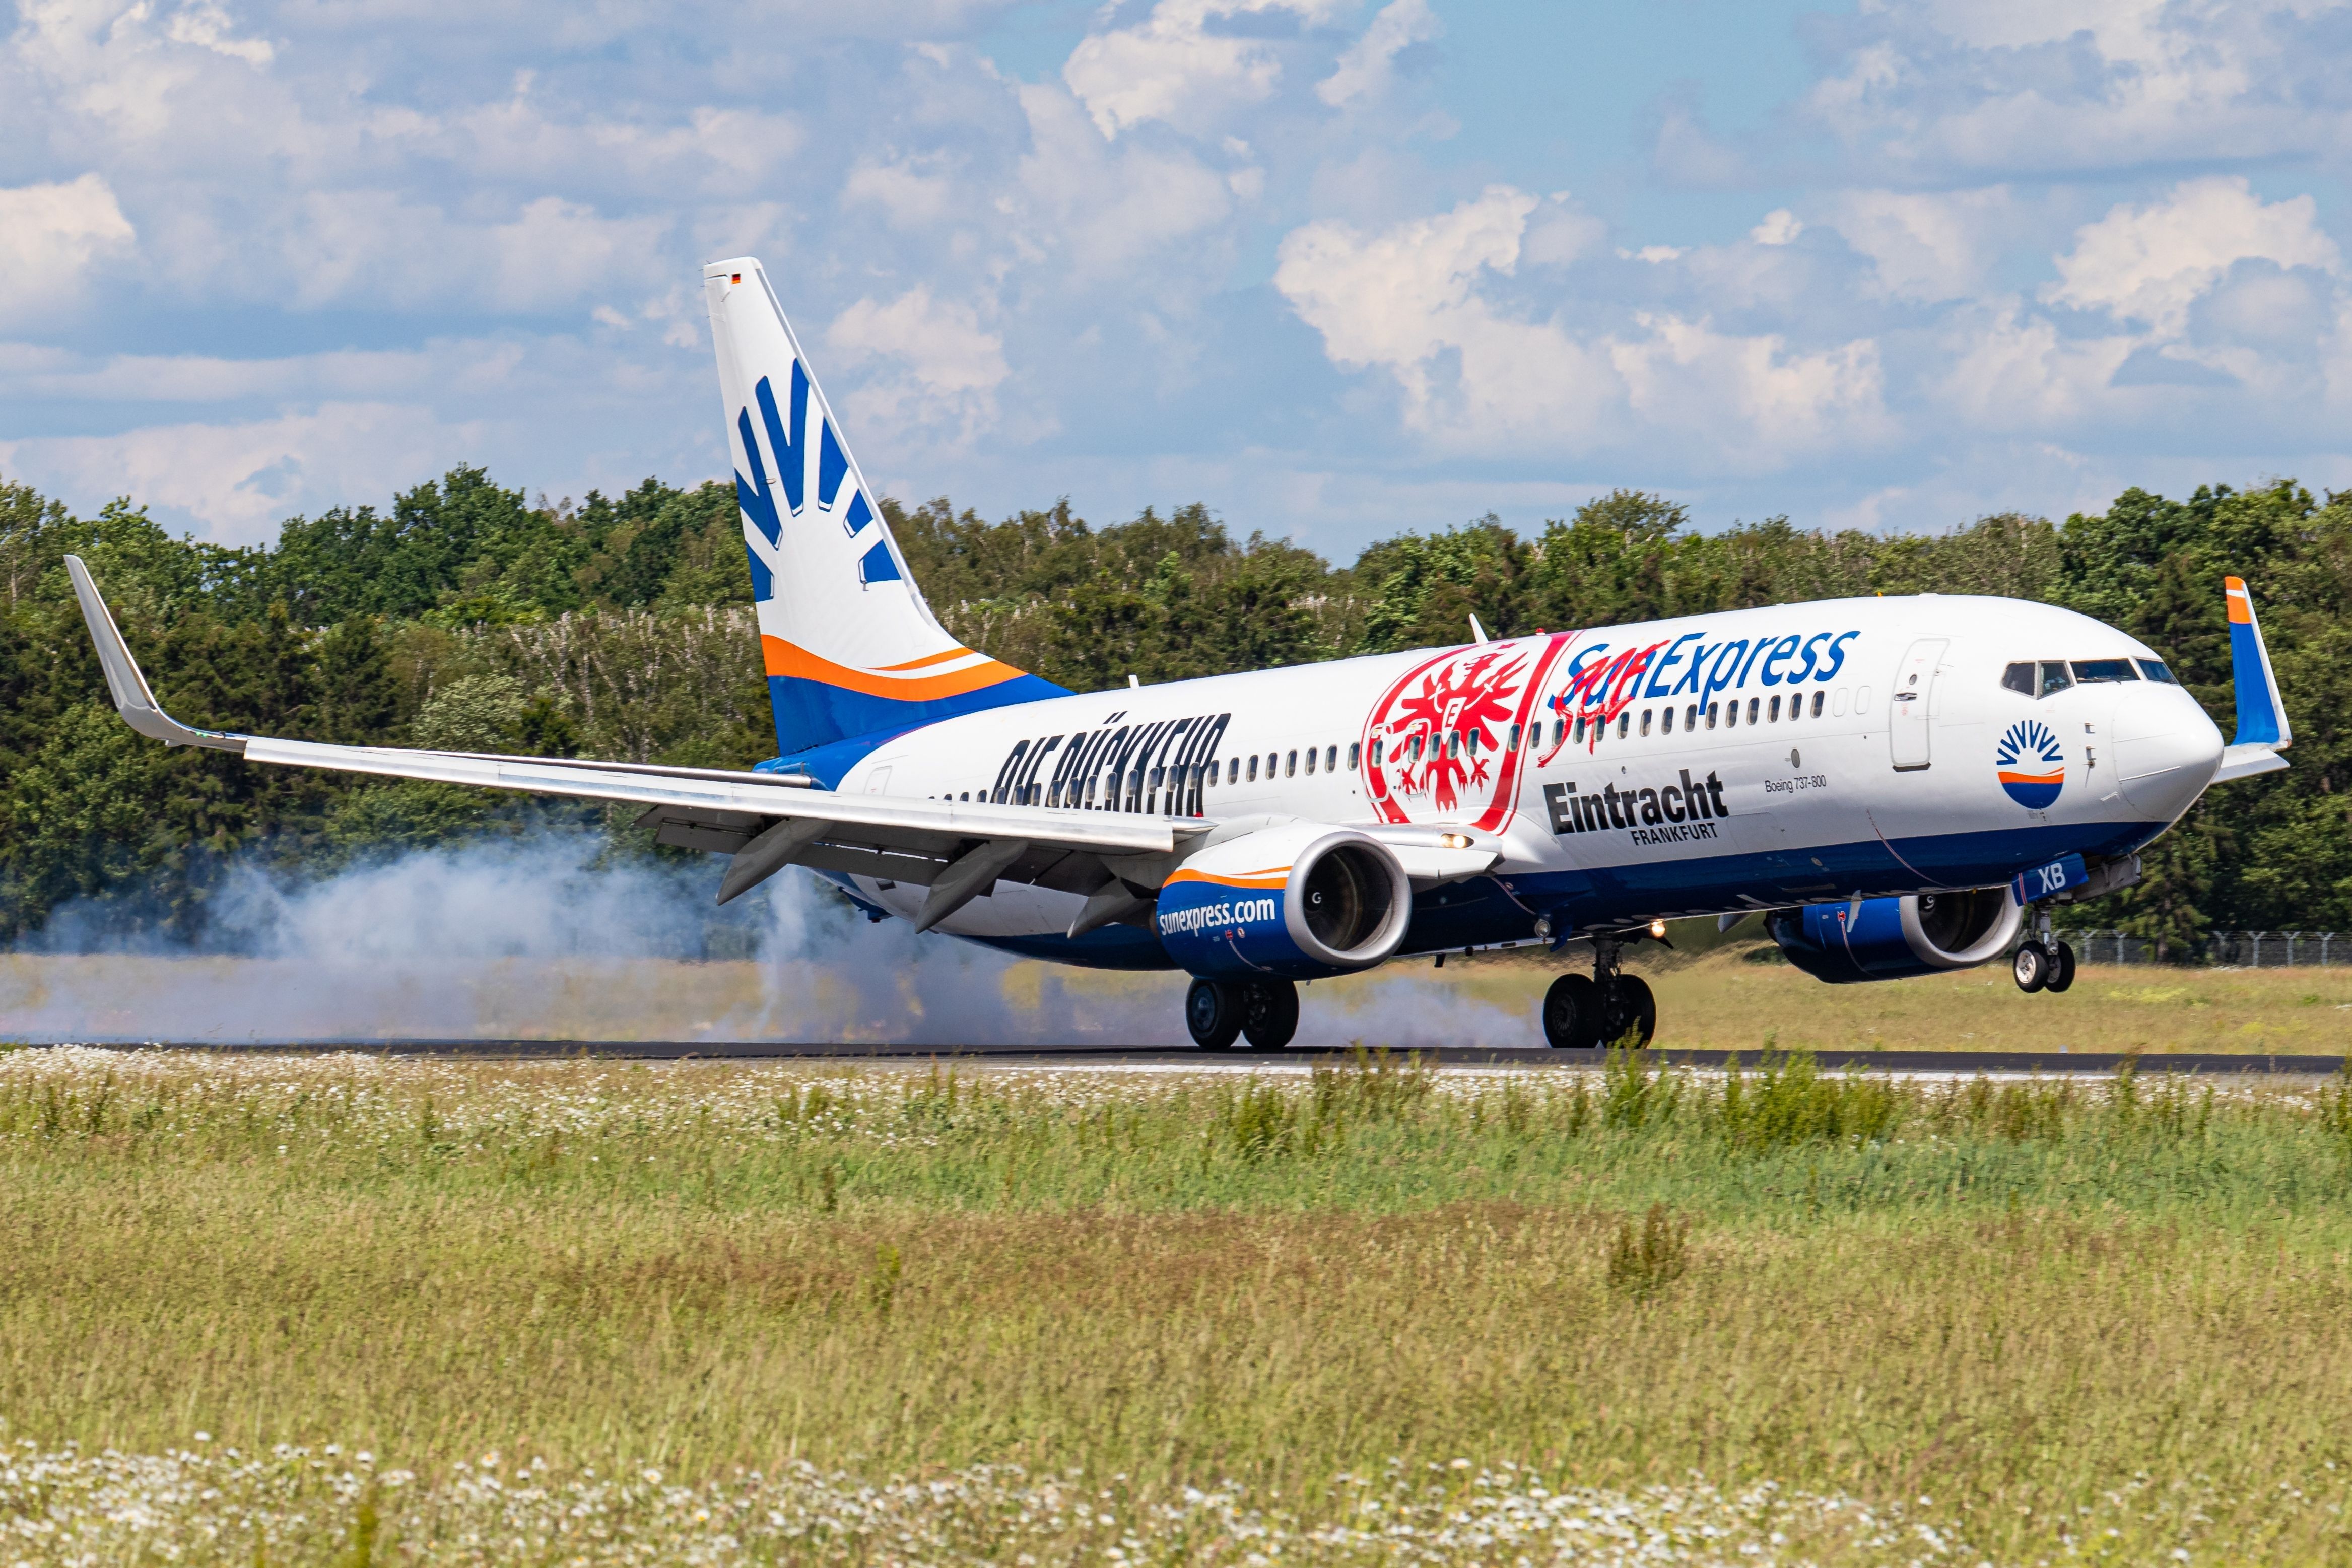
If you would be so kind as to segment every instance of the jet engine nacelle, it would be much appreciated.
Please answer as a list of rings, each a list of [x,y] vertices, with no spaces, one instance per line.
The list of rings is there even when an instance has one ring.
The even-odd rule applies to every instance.
[[[1766,921],[1769,934],[1793,964],[1822,981],[1843,983],[1891,979],[1968,967],[1998,957],[2009,949],[2021,929],[2024,913],[2009,886],[1870,899],[1854,904],[1819,904],[1772,913]]]
[[[1389,958],[1402,940],[1412,912],[1412,889],[1403,868],[1390,849],[1364,833],[1323,823],[1292,822],[1254,831],[1207,847],[1187,859],[1160,890],[1155,925],[1164,948],[1180,967],[1197,976],[1221,979],[1263,977],[1311,980],[1367,969]]]

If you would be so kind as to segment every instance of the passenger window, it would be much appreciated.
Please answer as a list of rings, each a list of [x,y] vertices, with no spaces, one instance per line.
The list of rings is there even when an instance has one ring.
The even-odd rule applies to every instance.
[[[1286,777],[1295,776],[1297,771],[1298,753],[1294,749],[1287,754],[1287,761],[1285,772]]]
[[[1618,719],[1618,735],[1621,739],[1626,738],[1630,733],[1632,719],[1631,713],[1621,713]]]
[[[1338,751],[1335,744],[1326,747],[1325,761],[1325,769],[1327,773],[1336,770]],[[1351,746],[1351,758],[1354,749]]]
[[[2136,682],[2140,678],[2129,659],[2074,661],[2071,668],[2076,682],[2084,684]]]
[[[1778,722],[1780,716],[1781,698],[1777,694],[1769,699],[1767,718],[1769,722]]]
[[[1653,722],[1653,710],[1645,709],[1643,713],[1641,720],[1641,734],[1646,737],[1651,734]]]
[[[1826,693],[1818,689],[1812,693],[1811,707],[1811,716],[1818,718],[1822,716]]]
[[[2045,662],[2041,664],[2041,679],[2040,695],[2045,696],[2070,687],[2073,683],[2064,662]]]
[[[2006,666],[2000,683],[2003,687],[2032,697],[2036,695],[2036,667],[2031,663],[2011,663]]]
[[[1508,734],[1508,750],[1517,751],[1520,747],[1522,737],[1522,727],[1516,724],[1510,727]]]
[[[1258,757],[1253,753],[1247,759],[1247,780],[1253,782],[1256,781],[1258,775]]]
[[[1706,705],[1705,713],[1706,726],[1709,730],[1716,728],[1718,721],[1718,704],[1711,702]]]
[[[1417,734],[1412,737],[1409,751],[1409,761],[1417,764],[1422,758],[1423,752],[1424,737]]]
[[[1377,737],[1371,744],[1370,759],[1372,767],[1377,768],[1382,766],[1384,751],[1384,740]]]
[[[1582,743],[1586,737],[1587,727],[1587,721],[1583,716],[1580,716],[1575,720],[1574,732],[1574,738],[1577,743]]]
[[[1740,714],[1738,701],[1735,699],[1726,706],[1725,717],[1725,727],[1735,727],[1738,725]]]
[[[1240,778],[1241,763],[1240,758],[1234,758],[1227,761],[1225,783],[1229,786],[1237,783]]]
[[[2163,662],[2150,659],[2138,659],[2137,663],[2147,680],[2154,683],[2179,685],[2177,679]]]
[[[1669,735],[1673,733],[1675,726],[1675,712],[1669,706],[1661,712],[1661,733]]]
[[[1686,706],[1684,717],[1684,727],[1686,732],[1697,728],[1698,706],[1694,703]]]
[[[1311,776],[1316,772],[1318,754],[1317,749],[1310,747],[1306,750],[1306,772]]]
[[[1349,744],[1348,754],[1348,768],[1350,772],[1358,771],[1360,766],[1361,742]]]
[[[1564,717],[1558,717],[1553,722],[1553,732],[1552,744],[1556,747],[1562,744],[1568,728],[1568,720]]]
[[[1759,722],[1761,705],[1761,697],[1751,697],[1748,701],[1747,716],[1748,724],[1752,726]]]

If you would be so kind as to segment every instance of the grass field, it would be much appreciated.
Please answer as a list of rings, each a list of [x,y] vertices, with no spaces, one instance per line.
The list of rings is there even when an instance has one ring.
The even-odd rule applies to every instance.
[[[943,967],[912,972],[887,965],[676,961],[619,958],[369,966],[345,973],[298,962],[209,957],[0,956],[0,1017],[41,1039],[179,1039],[489,1038],[1009,1041],[1182,1044],[1182,976],[1100,974],[1028,963],[959,962],[971,951],[942,945]],[[2352,1041],[2352,967],[2262,970],[2088,966],[2066,996],[2019,994],[2002,965],[1876,985],[1825,986],[1784,963],[1748,962],[1742,948],[1684,956],[1647,948],[1632,960],[1658,990],[1661,1045],[1756,1050],[1766,1041],[1819,1050],[2032,1050],[2342,1053]],[[1423,959],[1305,989],[1300,1042],[1411,1048],[1439,1044],[1538,1045],[1540,995],[1567,961],[1526,949],[1432,966]]]
[[[483,1064],[21,1051],[0,1057],[1,1561],[892,1562],[1598,1561],[2324,1561],[2352,1555],[2342,1511],[2352,1474],[2352,1105],[2342,1093],[2179,1083],[1894,1085],[1812,1075],[1437,1077],[1390,1063],[1275,1078],[817,1072],[778,1065]]]
[[[1791,1049],[1864,1050],[2280,1052],[2341,1055],[2352,1045],[2352,967],[2252,969],[2086,965],[2067,994],[2019,993],[2004,964],[1886,983],[1827,986],[1784,963],[1755,963],[1735,950],[1646,967],[1660,998],[1659,1044],[1751,1051],[1768,1035]],[[1483,972],[1475,961],[1463,967],[1465,978]]]

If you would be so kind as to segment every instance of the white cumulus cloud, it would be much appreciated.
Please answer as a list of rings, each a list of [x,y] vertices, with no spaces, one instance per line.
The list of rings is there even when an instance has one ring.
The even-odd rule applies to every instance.
[[[1999,257],[2012,202],[2006,186],[1949,193],[1913,193],[1864,189],[1842,192],[1830,202],[1831,221],[1853,249],[1872,261],[1877,290],[1895,298],[1931,303],[1970,297],[1979,290],[1991,266]]]
[[[1230,106],[1263,100],[1273,93],[1281,74],[1281,61],[1267,41],[1214,32],[1211,24],[1241,16],[1283,10],[1305,20],[1318,20],[1339,9],[1341,0],[1160,0],[1141,21],[1131,26],[1088,36],[1073,49],[1061,74],[1106,138],[1152,119],[1190,130],[1207,130]]]
[[[1425,0],[1393,0],[1377,14],[1362,36],[1340,57],[1333,73],[1316,85],[1317,97],[1329,106],[1339,107],[1360,99],[1373,98],[1385,91],[1393,78],[1395,57],[1412,45],[1442,37],[1444,28]]]
[[[934,438],[962,445],[998,422],[996,392],[1010,373],[1001,335],[983,329],[973,306],[935,298],[929,286],[920,286],[887,302],[861,298],[835,318],[826,340],[847,366],[880,360],[887,369],[866,381],[846,402],[859,441],[871,434],[895,445],[904,444],[908,431],[929,426]]]
[[[2057,280],[2044,287],[2042,297],[2052,303],[2105,311],[2120,319],[2141,321],[2169,337],[2184,329],[2191,303],[2218,282],[2234,263],[2250,258],[2336,272],[2342,265],[2337,246],[2316,225],[2316,204],[2309,194],[2265,204],[2242,178],[2216,176],[2182,183],[2162,199],[2144,205],[2119,204],[2102,218],[2078,230],[2073,250],[2056,259]]]
[[[278,521],[301,511],[393,495],[466,457],[479,436],[477,427],[446,425],[425,406],[374,402],[333,402],[305,412],[235,423],[201,422],[151,425],[114,435],[34,438],[0,444],[0,466],[49,492],[80,496],[129,495],[135,502],[200,521],[214,543],[253,544],[274,540]]]
[[[1530,220],[1546,204],[1528,193],[1498,184],[1445,212],[1370,234],[1331,221],[1301,226],[1282,244],[1275,284],[1342,369],[1387,371],[1402,391],[1406,425],[1444,450],[1495,453],[1640,448],[1679,436],[1699,436],[1708,444],[1700,466],[1778,468],[1803,451],[1881,441],[1888,432],[1878,348],[1864,339],[1807,350],[1773,333],[1725,333],[1706,320],[1669,313],[1629,312],[1606,330],[1578,334],[1552,318],[1511,309],[1488,295],[1489,285],[1517,272]]]
[[[105,178],[88,172],[70,182],[0,189],[0,324],[39,324],[86,298],[96,282],[91,271],[98,263],[128,256],[136,235]]]

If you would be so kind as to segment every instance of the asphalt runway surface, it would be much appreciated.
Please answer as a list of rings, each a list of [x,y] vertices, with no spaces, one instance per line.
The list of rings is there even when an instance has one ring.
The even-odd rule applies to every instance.
[[[876,1045],[868,1043],[497,1040],[382,1040],[331,1041],[83,1041],[113,1049],[200,1051],[304,1053],[327,1051],[496,1060],[794,1061],[844,1066],[908,1067],[940,1062],[993,1068],[1086,1070],[1127,1068],[1251,1070],[1349,1061],[1352,1050],[1299,1047],[1273,1052],[1096,1045]],[[2346,1070],[2344,1056],[2230,1053],[2115,1054],[2058,1051],[1822,1051],[1813,1058],[1822,1070],[1936,1075],[2112,1074],[2128,1059],[2138,1072],[2324,1077]],[[1606,1052],[1522,1047],[1460,1046],[1395,1051],[1390,1054],[1451,1069],[1550,1071],[1600,1068]],[[1757,1069],[1771,1059],[1761,1053],[1662,1049],[1644,1054],[1654,1064],[1720,1070],[1736,1055],[1743,1068]]]

